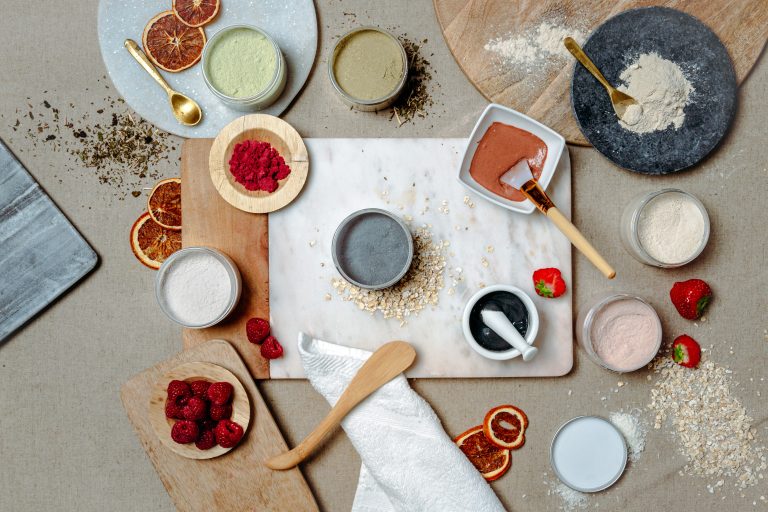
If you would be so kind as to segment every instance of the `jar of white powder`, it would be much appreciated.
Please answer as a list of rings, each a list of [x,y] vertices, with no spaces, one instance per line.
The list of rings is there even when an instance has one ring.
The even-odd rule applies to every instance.
[[[184,327],[198,329],[212,326],[222,321],[233,311],[239,300],[242,288],[241,275],[235,263],[226,255],[215,249],[204,247],[188,247],[172,254],[162,265],[158,272],[155,283],[156,296],[161,309],[170,319]]]
[[[620,220],[620,233],[623,244],[629,253],[642,263],[663,268],[674,268],[682,266],[692,261],[702,253],[709,239],[710,225],[709,218],[705,207],[695,196],[678,189],[668,188],[636,196],[626,207]]]

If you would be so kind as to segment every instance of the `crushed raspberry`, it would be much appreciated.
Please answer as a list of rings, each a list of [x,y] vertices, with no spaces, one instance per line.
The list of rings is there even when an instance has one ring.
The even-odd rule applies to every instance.
[[[276,338],[273,336],[268,336],[264,341],[261,347],[260,351],[262,356],[266,359],[273,359],[280,358],[283,354],[283,348]]]
[[[189,383],[191,389],[194,396],[198,397],[202,399],[207,400],[206,394],[207,390],[210,385],[210,382],[203,380],[197,380]]]
[[[269,336],[270,330],[270,325],[267,320],[260,318],[250,318],[246,324],[246,332],[248,340],[252,343],[260,344]]]
[[[218,421],[224,419],[230,419],[232,412],[232,406],[228,404],[222,405],[212,404],[209,413],[210,419]]]
[[[238,183],[242,184],[249,191],[259,190],[274,192],[278,187],[278,181],[287,178],[291,171],[284,159],[269,143],[255,140],[246,140],[235,145],[232,155],[229,161],[230,172]]]
[[[211,384],[207,391],[207,397],[213,403],[211,404],[222,405],[227,404],[231,399],[234,390],[232,385],[227,382],[218,382]]]
[[[169,400],[177,404],[180,404],[184,402],[192,396],[192,391],[188,383],[178,380],[173,380],[168,384],[167,391],[167,396]]]
[[[235,446],[240,441],[243,436],[243,430],[240,425],[228,419],[220,420],[214,431],[217,443],[224,448],[230,448]]]
[[[202,430],[198,438],[195,442],[195,446],[200,450],[207,450],[213,448],[217,443],[214,432],[211,430]]]
[[[194,421],[184,420],[180,420],[174,424],[171,430],[171,437],[176,443],[185,444],[196,441],[199,435],[199,427]]]
[[[198,397],[193,397],[188,400],[186,405],[182,409],[182,414],[185,420],[200,420],[205,419],[208,415],[208,406],[205,401]]]

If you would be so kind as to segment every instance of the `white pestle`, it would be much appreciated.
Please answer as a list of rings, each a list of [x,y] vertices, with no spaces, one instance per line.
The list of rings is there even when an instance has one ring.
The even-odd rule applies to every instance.
[[[530,346],[524,337],[523,337],[504,313],[495,303],[491,302],[485,306],[481,312],[481,317],[485,325],[491,329],[498,335],[520,352],[523,360],[527,362],[534,358],[538,351],[536,347]]]

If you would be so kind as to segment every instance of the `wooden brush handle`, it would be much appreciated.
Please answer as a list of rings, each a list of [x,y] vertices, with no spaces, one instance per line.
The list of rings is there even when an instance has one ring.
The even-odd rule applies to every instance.
[[[608,279],[613,279],[617,273],[611,266],[597,251],[581,233],[557,208],[553,206],[546,211],[546,214],[563,234],[571,241],[573,245],[583,253]]]

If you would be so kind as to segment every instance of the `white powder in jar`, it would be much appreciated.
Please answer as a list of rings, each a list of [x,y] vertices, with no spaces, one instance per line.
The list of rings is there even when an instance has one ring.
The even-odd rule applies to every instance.
[[[203,325],[212,322],[224,313],[229,304],[232,291],[232,282],[225,266],[213,255],[203,252],[189,252],[175,260],[166,271],[160,284],[161,296],[170,315],[181,323],[192,326]]]
[[[637,230],[640,243],[647,253],[657,261],[667,264],[678,264],[688,260],[697,252],[704,241],[706,227],[704,217],[698,206],[687,196],[678,192],[667,192],[657,196],[647,203],[641,211],[638,219]]]

